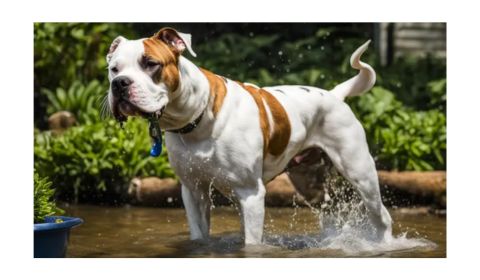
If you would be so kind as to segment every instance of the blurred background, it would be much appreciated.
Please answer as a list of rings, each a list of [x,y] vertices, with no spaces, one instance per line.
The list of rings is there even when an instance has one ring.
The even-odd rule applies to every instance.
[[[120,205],[129,202],[127,191],[133,177],[155,176],[162,178],[175,178],[165,153],[159,158],[148,157],[150,141],[145,120],[129,120],[124,130],[111,118],[106,117],[102,103],[108,88],[105,56],[113,39],[119,35],[132,39],[150,36],[164,26],[171,26],[182,32],[191,33],[197,58],[188,57],[197,65],[235,80],[254,83],[260,86],[288,84],[303,84],[328,89],[356,74],[349,64],[349,58],[353,51],[368,39],[372,39],[373,43],[362,59],[374,67],[377,73],[377,83],[370,93],[347,100],[366,130],[369,145],[379,170],[394,171],[427,171],[446,170],[446,23],[210,23],[34,23],[34,166],[37,173],[53,182],[57,199],[72,202]]]

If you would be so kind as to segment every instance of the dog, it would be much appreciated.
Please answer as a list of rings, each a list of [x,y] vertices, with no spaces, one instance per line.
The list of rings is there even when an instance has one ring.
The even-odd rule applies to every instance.
[[[369,152],[364,129],[344,100],[348,96],[360,95],[373,87],[377,76],[372,67],[360,60],[370,41],[359,47],[351,56],[351,66],[360,71],[357,75],[329,90],[309,86],[289,85],[262,87],[229,79],[199,67],[182,55],[187,51],[195,57],[191,42],[191,36],[167,27],[160,30],[151,37],[137,40],[128,40],[120,35],[112,42],[107,55],[109,82],[108,103],[114,117],[121,122],[131,115],[152,119],[165,131],[165,140],[170,164],[180,179],[182,200],[185,204],[191,240],[209,240],[210,210],[209,188],[213,186],[236,203],[240,212],[244,244],[261,244],[263,236],[265,184],[285,169],[291,160],[301,160],[302,152],[314,148],[319,148],[326,153],[335,167],[358,191],[368,212],[369,218],[375,228],[374,239],[383,240],[391,236],[391,217],[382,203],[375,164]]]

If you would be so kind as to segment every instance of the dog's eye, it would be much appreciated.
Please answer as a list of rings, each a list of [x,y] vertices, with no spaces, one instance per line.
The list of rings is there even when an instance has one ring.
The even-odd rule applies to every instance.
[[[147,68],[152,68],[160,65],[161,64],[157,62],[152,60],[147,60],[145,64]]]
[[[116,67],[111,67],[110,69],[112,73],[117,73],[118,72],[118,68]]]

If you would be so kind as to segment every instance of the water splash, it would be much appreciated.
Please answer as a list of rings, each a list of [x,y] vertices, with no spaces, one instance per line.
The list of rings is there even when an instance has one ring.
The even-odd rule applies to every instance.
[[[379,256],[406,251],[433,250],[438,246],[434,243],[424,238],[408,238],[406,232],[400,234],[386,241],[378,242],[373,240],[367,235],[360,235],[356,229],[346,227],[339,231],[330,232],[319,235],[300,235],[290,236],[274,235],[266,237],[266,245],[276,246],[291,250],[300,250],[305,249],[318,251],[317,256]]]
[[[400,251],[421,250],[434,250],[437,246],[435,243],[419,236],[407,231],[400,232],[399,234],[391,236],[381,241],[375,240],[376,232],[374,227],[370,224],[367,212],[362,201],[358,195],[346,181],[338,181],[328,185],[336,186],[328,189],[331,199],[322,203],[320,211],[307,203],[313,214],[318,217],[318,221],[320,230],[316,233],[311,232],[303,234],[291,235],[275,234],[266,236],[265,241],[265,245],[277,246],[292,250],[310,249],[324,251],[328,256],[330,252],[337,252],[332,256],[369,256],[386,255]]]

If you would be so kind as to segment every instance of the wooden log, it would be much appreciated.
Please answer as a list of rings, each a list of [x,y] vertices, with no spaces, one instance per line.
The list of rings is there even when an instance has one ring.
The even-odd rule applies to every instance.
[[[303,197],[297,193],[297,192],[289,177],[286,173],[282,173],[276,177],[266,185],[266,191],[265,202],[266,206],[277,207],[287,206],[291,206],[295,203],[303,203]]]
[[[380,185],[386,185],[390,187],[416,195],[423,196],[435,196],[444,195],[446,192],[446,172],[444,171],[419,172],[413,171],[397,172],[391,171],[378,171]]]
[[[272,207],[292,206],[295,203],[302,205],[306,201],[312,204],[317,204],[324,201],[326,184],[328,183],[323,173],[315,166],[316,176],[312,175],[312,170],[307,168],[297,169],[290,170],[291,174],[282,173],[266,185],[266,190],[265,205]],[[399,191],[415,197],[424,197],[433,199],[435,203],[442,207],[446,207],[446,172],[442,171],[422,172],[402,172],[378,171],[379,181],[383,189],[386,185],[390,189]],[[128,191],[134,202],[143,205],[177,207],[182,205],[181,194],[181,189],[177,180],[169,178],[163,179],[155,177],[148,177],[144,178],[132,178]],[[231,202],[214,190],[212,198],[215,205],[226,205]]]
[[[183,206],[183,203],[181,195],[181,185],[176,179],[170,178],[147,177],[141,178],[136,177],[131,180],[128,189],[128,193],[132,203],[147,206],[172,207],[179,207]],[[205,199],[211,199],[215,205],[229,205],[230,201],[222,195],[216,190],[212,190],[211,196]]]
[[[155,177],[146,177],[144,178],[133,178],[129,183],[128,193],[131,198],[133,203],[148,206],[175,207],[182,206],[181,192],[181,188],[177,180],[170,178],[163,179]],[[287,206],[292,206],[295,199],[295,203],[302,203],[303,199],[301,195],[297,194],[295,188],[287,175],[282,173],[266,185],[266,195],[265,200],[266,206],[276,207]],[[217,191],[213,189],[211,197],[215,205],[226,205],[231,204],[231,201],[224,197]]]
[[[145,178],[133,178],[130,182],[128,190],[128,193],[134,203],[143,205],[154,206],[181,206],[181,189],[177,180],[170,178],[165,178],[163,179],[155,177],[147,177]]]

